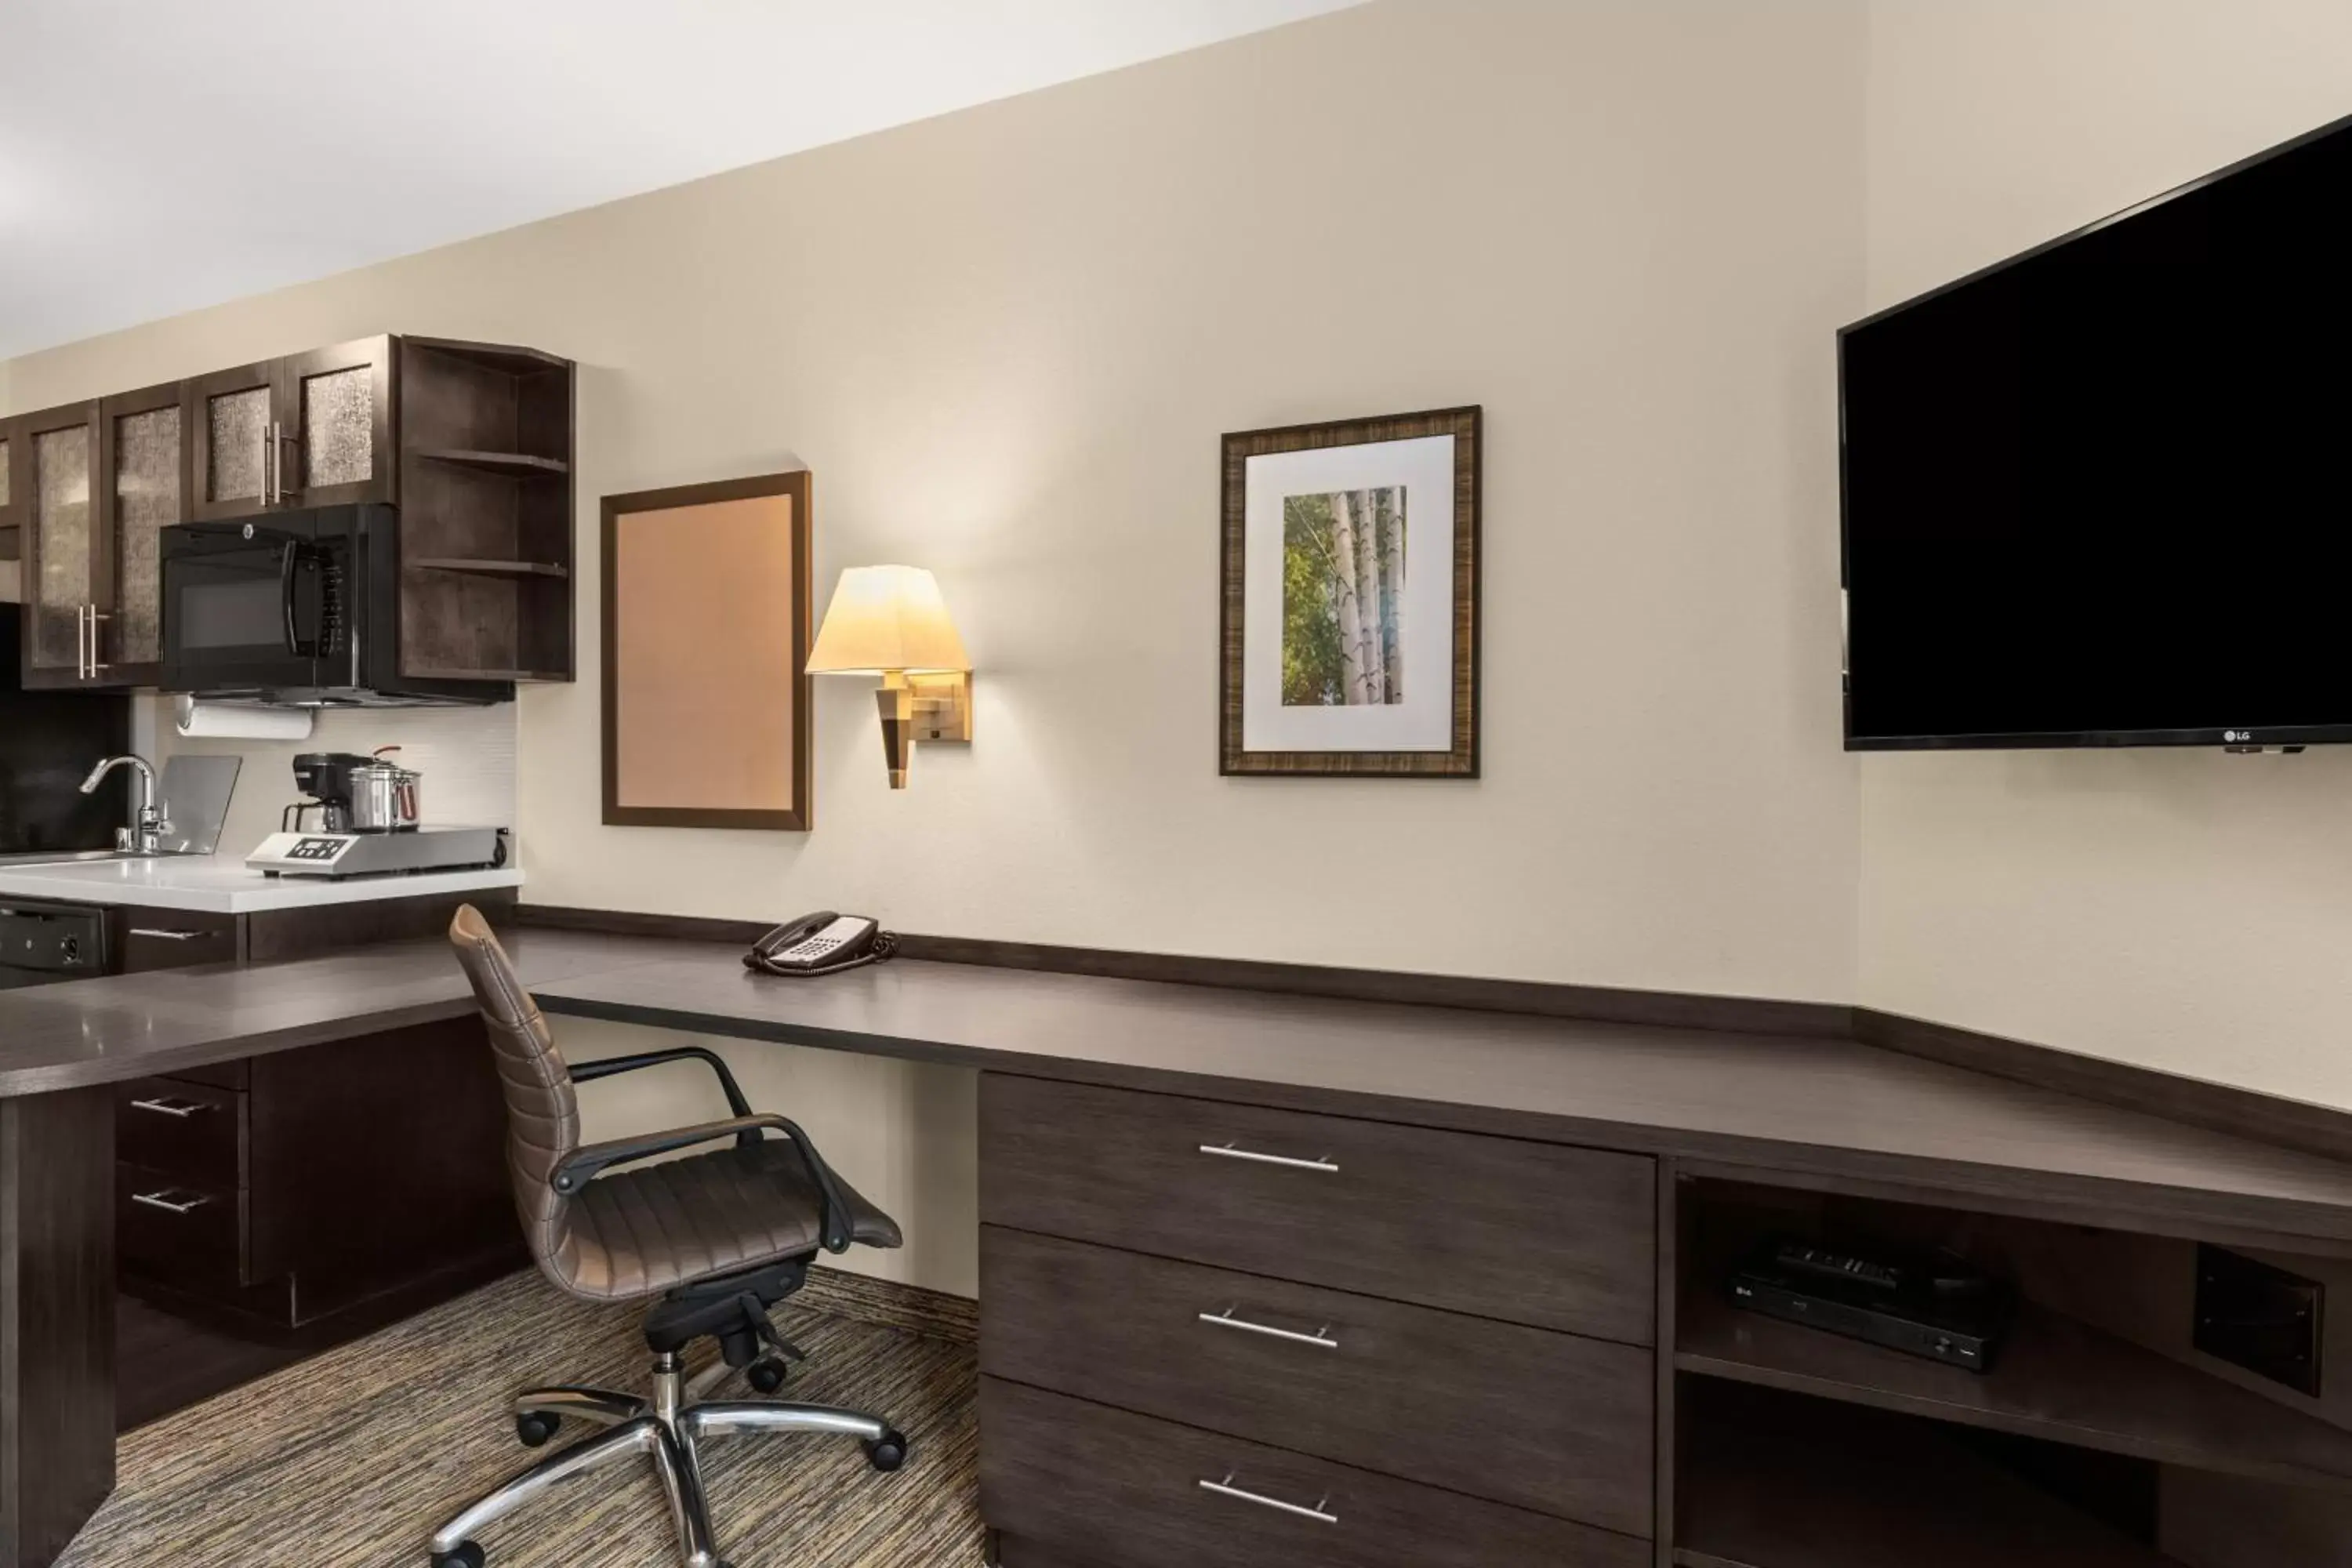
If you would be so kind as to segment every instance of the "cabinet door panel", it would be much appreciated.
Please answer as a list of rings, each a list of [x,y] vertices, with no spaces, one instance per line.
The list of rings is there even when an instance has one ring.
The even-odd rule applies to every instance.
[[[0,422],[0,564],[21,562],[25,549],[20,508],[13,504],[13,498],[22,495],[22,486],[16,483],[13,472],[12,448],[14,445],[12,426]]]
[[[268,445],[276,415],[272,366],[258,364],[208,375],[190,384],[194,469],[192,515],[198,520],[234,518],[264,510],[268,505]]]
[[[17,482],[23,486],[25,640],[25,667],[28,680],[47,685],[80,683],[88,664],[86,615],[100,603],[104,557],[93,483],[98,447],[95,404],[30,416],[17,426],[12,444],[21,441],[25,450],[15,454]]]
[[[391,339],[380,336],[296,356],[281,362],[279,418],[291,440],[282,447],[286,497],[308,507],[394,500],[394,476],[398,468],[391,427],[393,402],[393,348]]]
[[[184,412],[177,384],[106,400],[101,466],[108,477],[104,529],[112,559],[111,615],[100,643],[117,680],[148,682],[158,677],[162,651],[160,561],[162,530],[186,520],[187,467]]]

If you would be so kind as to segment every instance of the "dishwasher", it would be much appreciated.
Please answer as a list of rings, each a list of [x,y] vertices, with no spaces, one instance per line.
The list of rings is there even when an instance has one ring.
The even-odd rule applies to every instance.
[[[93,906],[0,898],[0,991],[65,982],[109,973],[105,910]]]

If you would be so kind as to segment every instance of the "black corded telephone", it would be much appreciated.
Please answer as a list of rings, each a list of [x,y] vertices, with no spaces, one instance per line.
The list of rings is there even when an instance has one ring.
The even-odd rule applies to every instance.
[[[879,929],[877,921],[866,917],[816,911],[775,928],[758,941],[743,961],[747,967],[761,973],[792,977],[808,977],[880,962],[891,956],[898,945],[896,935]]]

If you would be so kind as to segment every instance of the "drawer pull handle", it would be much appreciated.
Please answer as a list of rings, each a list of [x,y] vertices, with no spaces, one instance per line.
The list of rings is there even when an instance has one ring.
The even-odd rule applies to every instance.
[[[1340,1168],[1328,1158],[1306,1159],[1265,1153],[1240,1149],[1231,1142],[1221,1145],[1206,1144],[1198,1145],[1200,1152],[1209,1155],[1289,1168],[1337,1173]]]
[[[201,931],[179,931],[158,928],[131,928],[128,933],[131,937],[159,939],[179,942],[197,940],[208,934]]]
[[[213,1108],[203,1103],[185,1100],[156,1099],[152,1100],[135,1100],[130,1102],[134,1109],[184,1120]]]
[[[1222,1480],[1199,1479],[1198,1487],[1215,1494],[1268,1508],[1291,1515],[1330,1524],[1339,1523],[1338,1516],[1326,1510],[1328,1494],[1311,1508],[1295,1504],[1240,1489],[1232,1485],[1234,1474],[1229,1471]]]
[[[203,1206],[211,1200],[202,1194],[190,1194],[182,1201],[174,1201],[173,1190],[167,1189],[151,1194],[132,1194],[132,1202],[176,1215],[186,1215]]]
[[[1286,1330],[1241,1319],[1235,1316],[1237,1307],[1230,1306],[1221,1313],[1200,1312],[1198,1321],[1207,1325],[1241,1331],[1288,1342],[1338,1350],[1339,1342],[1328,1336],[1329,1324],[1326,1323],[1312,1333]]]

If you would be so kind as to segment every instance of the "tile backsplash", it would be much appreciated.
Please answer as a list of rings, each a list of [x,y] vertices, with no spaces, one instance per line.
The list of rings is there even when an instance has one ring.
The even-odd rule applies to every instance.
[[[174,754],[235,754],[244,759],[220,842],[220,854],[242,857],[278,827],[282,810],[299,797],[290,769],[294,756],[313,752],[370,752],[382,746],[399,745],[399,763],[422,773],[422,816],[426,826],[515,826],[517,723],[514,703],[488,707],[321,710],[310,740],[289,742],[179,737],[173,729],[171,699],[142,699],[140,721],[153,725],[152,756],[159,762]]]

